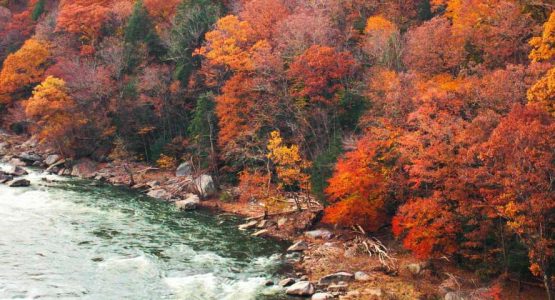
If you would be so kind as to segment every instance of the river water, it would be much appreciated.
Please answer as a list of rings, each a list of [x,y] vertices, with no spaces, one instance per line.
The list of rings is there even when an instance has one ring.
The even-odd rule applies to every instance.
[[[264,282],[269,279],[277,280],[284,265],[281,259],[285,244],[253,237],[236,229],[238,220],[231,217],[219,217],[203,212],[179,212],[170,204],[154,200],[134,192],[109,186],[92,186],[91,182],[44,175],[34,170],[28,177],[33,185],[28,188],[10,188],[0,184],[0,299],[24,298],[29,299],[207,299],[283,299],[283,292],[276,287],[265,287]],[[49,183],[42,181],[45,177],[56,182]]]

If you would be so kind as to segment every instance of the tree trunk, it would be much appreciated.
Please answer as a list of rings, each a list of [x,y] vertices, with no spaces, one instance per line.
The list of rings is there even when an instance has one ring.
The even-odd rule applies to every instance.
[[[552,283],[550,274],[544,272],[543,277],[543,279],[547,295],[547,299],[550,300],[554,300],[552,292]]]

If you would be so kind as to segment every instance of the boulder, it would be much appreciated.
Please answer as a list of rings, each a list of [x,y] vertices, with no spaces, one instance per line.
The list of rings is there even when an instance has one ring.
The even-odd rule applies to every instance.
[[[264,285],[267,286],[273,286],[274,284],[275,283],[271,280],[267,280]]]
[[[73,167],[71,172],[71,176],[74,176],[82,178],[91,178],[93,177],[96,170],[96,165],[92,160],[88,159],[84,158],[86,159],[80,159]]]
[[[56,164],[61,158],[60,156],[56,154],[51,154],[53,155],[48,155],[44,161],[45,164],[49,166]]]
[[[33,163],[37,161],[42,161],[42,157],[39,155],[33,152],[24,152],[18,155],[18,157],[22,160],[27,163]]]
[[[185,163],[181,163],[176,170],[176,177],[183,177],[192,176],[193,170],[192,166],[190,162],[183,162]]]
[[[289,252],[299,252],[304,251],[308,249],[308,243],[304,241],[300,240],[302,241],[299,241],[290,246],[287,250]]]
[[[344,272],[339,272],[331,274],[330,274],[323,277],[319,279],[319,284],[322,285],[328,285],[335,282],[335,283],[343,281],[344,282],[351,281],[354,279],[354,275],[352,273]]]
[[[11,180],[13,180],[13,176],[0,171],[0,183],[5,183]]]
[[[310,296],[314,294],[315,292],[315,288],[313,284],[308,281],[301,281],[292,285],[286,289],[286,294],[296,296]]]
[[[4,173],[8,175],[15,176],[20,176],[27,175],[28,173],[25,169],[19,166],[15,165],[11,165],[6,169]]]
[[[313,295],[312,294],[311,300],[329,300],[334,299],[334,297],[333,295],[329,293],[320,292]]]
[[[196,209],[197,205],[200,204],[200,200],[198,196],[193,194],[188,194],[186,199],[185,200],[177,201],[175,203],[178,208],[182,210],[192,210]]]
[[[257,221],[255,220],[253,220],[246,223],[242,224],[238,226],[239,230],[246,230],[251,229],[257,226]]]
[[[212,176],[204,174],[194,179],[194,184],[196,192],[198,192],[200,196],[204,198],[208,196],[213,195],[216,191],[216,189]]]
[[[263,236],[267,234],[269,231],[267,229],[263,229],[261,230],[260,230],[252,234],[252,236],[257,237]]]
[[[296,281],[295,279],[291,278],[286,278],[284,279],[283,279],[277,284],[282,287],[287,287],[293,285]]]
[[[11,187],[26,187],[30,186],[30,181],[26,179],[18,178],[7,183],[8,186]]]
[[[153,198],[169,201],[167,200],[170,200],[172,196],[170,193],[163,189],[152,189],[148,191],[147,195]]]
[[[59,160],[53,164],[48,167],[45,171],[48,173],[52,174],[56,174],[64,167],[65,161],[65,160],[61,159],[63,160]]]
[[[11,158],[8,163],[11,165],[16,166],[26,166],[26,163],[21,160],[18,158]]]
[[[373,279],[372,276],[371,276],[364,272],[360,271],[356,272],[355,271],[354,277],[355,281],[366,282],[364,281],[369,281]]]
[[[314,230],[305,232],[305,236],[310,237],[316,239],[331,239],[333,235],[330,231],[322,229],[316,229],[318,230]]]

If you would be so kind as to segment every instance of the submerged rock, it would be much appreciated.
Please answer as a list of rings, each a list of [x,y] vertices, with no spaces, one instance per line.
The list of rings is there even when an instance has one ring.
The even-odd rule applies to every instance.
[[[314,294],[315,292],[315,288],[313,284],[308,281],[301,281],[294,284],[286,289],[286,294],[290,295],[299,296],[310,296]]]
[[[293,278],[286,278],[282,280],[277,284],[282,287],[287,287],[292,285],[297,281]]]
[[[15,176],[20,176],[27,175],[28,173],[25,169],[19,166],[15,165],[11,165],[6,169],[4,173],[8,175]]]
[[[5,183],[9,181],[13,180],[13,176],[0,171],[0,183]]]
[[[192,210],[196,209],[198,204],[200,204],[200,200],[198,196],[193,194],[188,194],[186,199],[185,200],[177,201],[175,203],[178,208],[182,210]]]
[[[19,179],[15,179],[7,183],[9,187],[26,187],[30,186],[30,181],[26,179],[21,179],[21,178]]]

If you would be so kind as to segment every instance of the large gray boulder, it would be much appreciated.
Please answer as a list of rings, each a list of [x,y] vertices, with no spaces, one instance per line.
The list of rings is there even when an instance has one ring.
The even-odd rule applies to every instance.
[[[212,176],[204,174],[195,179],[194,182],[195,189],[199,194],[200,196],[204,198],[212,195],[216,193],[216,189]]]
[[[31,164],[38,161],[42,161],[42,157],[39,155],[33,152],[24,152],[17,156],[21,159],[21,160],[29,164]]]
[[[16,179],[15,179],[7,183],[9,187],[26,187],[30,186],[30,181],[26,179],[20,178]]]
[[[175,202],[175,204],[179,209],[184,210],[192,210],[196,209],[198,204],[200,204],[200,200],[198,196],[193,194],[188,194],[186,199],[178,201]]]
[[[44,161],[46,165],[50,166],[56,164],[61,158],[60,156],[56,154],[51,154],[53,155],[48,155]]]
[[[94,177],[94,173],[96,172],[96,163],[89,159],[84,158],[86,159],[80,159],[73,167],[71,172],[71,176],[74,176],[82,178],[90,178]]]
[[[296,296],[310,296],[314,294],[315,292],[315,288],[313,284],[308,281],[301,281],[292,285],[286,289],[286,294]]]
[[[183,177],[192,176],[193,170],[192,166],[190,162],[183,162],[185,163],[181,163],[176,170],[176,177]]]

